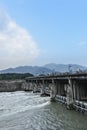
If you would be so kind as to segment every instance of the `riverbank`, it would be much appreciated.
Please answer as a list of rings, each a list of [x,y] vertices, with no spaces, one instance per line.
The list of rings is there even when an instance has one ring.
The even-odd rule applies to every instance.
[[[0,81],[0,92],[8,92],[19,91],[26,90],[28,86],[28,82],[27,84],[24,80],[4,80]]]

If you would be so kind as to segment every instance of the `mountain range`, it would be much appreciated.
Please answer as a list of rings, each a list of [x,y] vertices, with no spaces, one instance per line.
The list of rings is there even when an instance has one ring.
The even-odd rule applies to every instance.
[[[49,63],[51,64],[47,64],[43,66],[19,66],[15,68],[11,68],[5,69],[0,71],[0,73],[30,73],[34,75],[40,75],[45,74],[45,75],[53,73],[63,73],[71,71],[74,72],[81,70],[79,71],[87,71],[87,67],[75,64],[61,64]]]

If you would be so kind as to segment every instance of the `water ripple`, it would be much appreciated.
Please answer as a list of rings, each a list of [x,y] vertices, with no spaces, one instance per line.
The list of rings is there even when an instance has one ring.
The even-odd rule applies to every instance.
[[[57,103],[51,103],[50,101],[50,97],[40,97],[40,94],[36,94],[23,92],[14,92],[12,93],[1,93],[0,96],[0,130],[86,130],[87,128],[87,116],[80,114],[74,111],[68,111],[64,105]]]

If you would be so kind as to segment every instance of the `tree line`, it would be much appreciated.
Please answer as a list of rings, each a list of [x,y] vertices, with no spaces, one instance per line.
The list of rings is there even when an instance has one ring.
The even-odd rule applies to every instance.
[[[11,80],[24,79],[27,77],[32,77],[33,75],[29,73],[22,73],[24,74],[18,73],[7,73],[3,74],[0,74],[0,80]]]

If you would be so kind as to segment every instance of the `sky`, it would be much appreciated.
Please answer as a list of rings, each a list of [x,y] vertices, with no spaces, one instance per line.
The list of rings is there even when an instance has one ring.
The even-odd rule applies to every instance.
[[[0,70],[3,69],[11,67],[23,66],[27,65],[28,66],[32,65],[33,66],[40,65],[38,66],[44,65],[49,63],[66,64],[77,64],[85,66],[87,66],[87,12],[87,0],[0,0]]]

